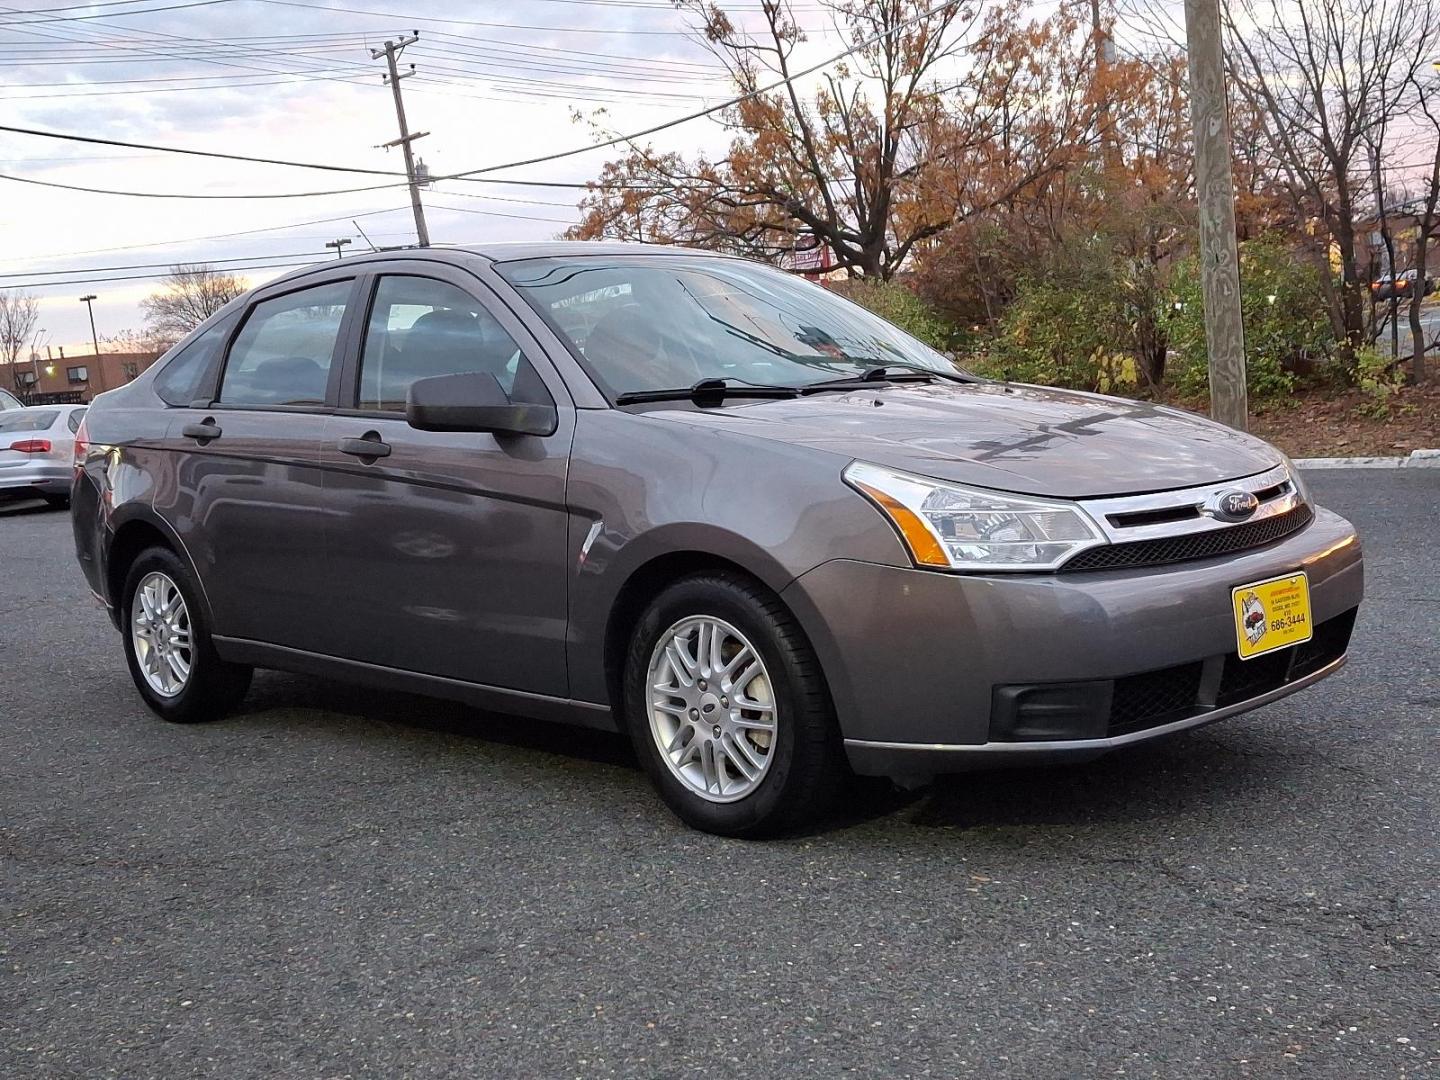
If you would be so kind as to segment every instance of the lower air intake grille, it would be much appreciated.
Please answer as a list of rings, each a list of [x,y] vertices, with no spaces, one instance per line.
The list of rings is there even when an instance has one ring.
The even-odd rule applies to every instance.
[[[1308,525],[1315,515],[1308,505],[1301,505],[1285,513],[1259,521],[1218,529],[1164,538],[1116,544],[1088,549],[1080,553],[1059,568],[1061,573],[1160,565],[1218,556],[1243,551],[1273,543]]]

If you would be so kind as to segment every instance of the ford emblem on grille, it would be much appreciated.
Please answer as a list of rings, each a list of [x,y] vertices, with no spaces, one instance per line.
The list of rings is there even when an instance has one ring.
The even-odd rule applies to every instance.
[[[1221,521],[1232,522],[1244,521],[1255,513],[1259,506],[1259,500],[1254,493],[1238,489],[1230,489],[1219,493],[1211,499],[1205,509],[1209,515]]]

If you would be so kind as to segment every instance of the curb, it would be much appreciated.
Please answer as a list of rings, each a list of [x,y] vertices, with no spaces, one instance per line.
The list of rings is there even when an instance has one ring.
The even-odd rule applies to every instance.
[[[1402,468],[1440,468],[1440,449],[1413,450],[1409,456],[1387,457],[1364,456],[1303,458],[1295,459],[1296,467],[1308,470],[1331,469],[1379,469]]]

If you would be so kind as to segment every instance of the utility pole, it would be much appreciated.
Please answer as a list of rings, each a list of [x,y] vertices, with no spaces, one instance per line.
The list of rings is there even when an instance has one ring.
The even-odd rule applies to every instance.
[[[387,79],[392,90],[400,137],[383,145],[387,148],[398,145],[402,146],[414,217],[418,244],[422,247],[429,247],[430,241],[420,196],[420,183],[417,176],[411,143],[425,136],[428,132],[409,133],[400,84],[401,79],[414,73],[414,64],[403,75],[398,71],[396,60],[405,47],[419,40],[419,31],[412,31],[410,37],[403,37],[397,42],[387,40],[382,50],[371,49],[372,58],[377,59],[384,55],[388,66]]]
[[[1108,71],[1114,60],[1114,43],[1102,26],[1100,0],[1090,0],[1092,19],[1092,33],[1095,50],[1095,73],[1094,82],[1097,112],[1097,126],[1101,142],[1106,175],[1113,176],[1117,174],[1120,166],[1120,157],[1108,105],[1109,86]]]
[[[1218,0],[1185,0],[1185,11],[1191,115],[1195,150],[1195,177],[1199,206],[1200,248],[1212,418],[1239,430],[1247,429],[1248,404],[1231,152]]]
[[[325,248],[332,248],[336,250],[337,258],[343,258],[343,247],[352,243],[351,238],[339,238],[324,243]]]
[[[95,365],[95,382],[98,387],[98,392],[102,392],[106,389],[105,384],[103,368],[100,357],[100,353],[93,312],[93,301],[99,298],[94,294],[89,294],[78,299],[86,303],[92,332],[92,340],[94,348]]]

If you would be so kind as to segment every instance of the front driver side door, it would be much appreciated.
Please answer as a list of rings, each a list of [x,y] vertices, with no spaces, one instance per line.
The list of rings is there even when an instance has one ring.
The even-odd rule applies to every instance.
[[[565,483],[575,415],[563,385],[515,318],[467,273],[428,264],[421,270],[381,274],[372,280],[363,340],[348,366],[340,406],[328,426],[322,454],[329,521],[329,578],[334,602],[330,654],[386,667],[553,696],[566,696],[567,526]],[[422,432],[410,427],[403,416],[406,390],[418,378],[474,371],[493,373],[512,398],[558,405],[559,428],[550,436]]]

